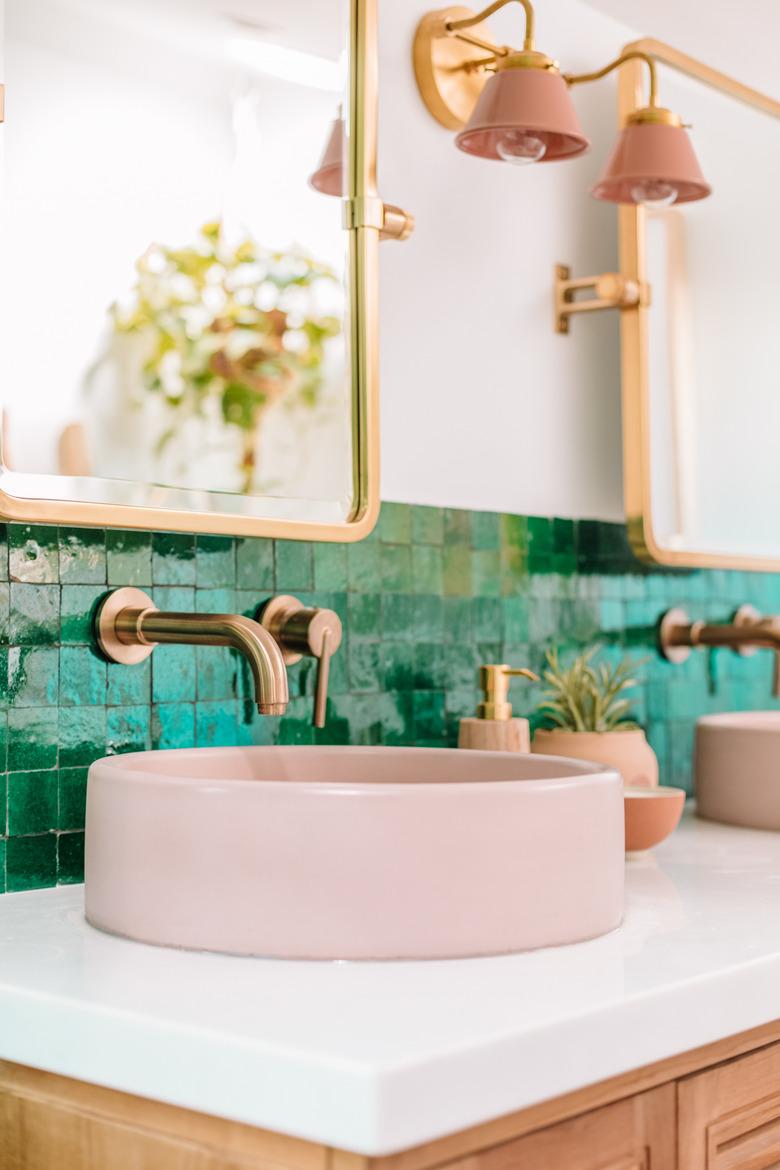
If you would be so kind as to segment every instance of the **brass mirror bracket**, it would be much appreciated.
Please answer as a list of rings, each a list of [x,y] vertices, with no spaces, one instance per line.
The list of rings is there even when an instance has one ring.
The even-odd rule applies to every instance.
[[[380,240],[392,239],[404,241],[412,234],[415,224],[414,215],[394,205],[386,204],[377,195],[343,200],[343,227],[347,230],[363,227],[378,228]]]
[[[274,638],[280,647],[286,664],[290,665],[299,661],[305,654],[317,659],[317,672],[313,718],[313,726],[320,728],[325,726],[330,659],[340,646],[342,638],[342,624],[338,615],[332,610],[314,607],[308,608],[298,599],[289,595],[280,595],[268,600],[258,611],[257,620]]]
[[[474,11],[465,7],[455,6],[427,13],[418,24],[413,43],[413,62],[418,88],[428,111],[441,125],[450,130],[459,130],[466,124],[489,74],[476,63],[485,59],[486,50],[478,48],[472,41],[477,39],[498,51],[485,24],[476,24],[469,30],[472,36],[468,41],[452,35],[448,25],[475,17]]]
[[[570,267],[558,263],[555,267],[554,302],[554,328],[557,333],[566,334],[570,333],[570,317],[575,314],[616,308],[623,309],[649,306],[651,298],[650,287],[647,283],[633,280],[618,273],[604,273],[597,276],[572,279]],[[588,299],[576,300],[576,292],[593,288],[595,295]]]

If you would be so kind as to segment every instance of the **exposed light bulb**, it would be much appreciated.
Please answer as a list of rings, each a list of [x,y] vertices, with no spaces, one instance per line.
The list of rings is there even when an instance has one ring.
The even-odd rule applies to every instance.
[[[539,137],[529,132],[521,130],[505,130],[496,142],[496,152],[502,160],[515,165],[524,165],[540,161],[546,152],[546,143]]]
[[[631,196],[634,203],[642,204],[650,209],[660,209],[670,206],[676,201],[678,191],[675,185],[659,180],[648,180],[637,182],[631,189]]]

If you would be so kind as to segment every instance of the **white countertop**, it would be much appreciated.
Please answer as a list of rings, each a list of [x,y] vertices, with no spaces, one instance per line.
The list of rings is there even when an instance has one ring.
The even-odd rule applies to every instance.
[[[780,1017],[780,835],[718,827],[687,817],[675,835],[650,858],[629,862],[626,923],[619,931],[589,943],[503,958],[394,964],[291,963],[169,951],[111,938],[83,922],[81,886],[0,896],[0,1057],[369,1155],[395,1152]]]

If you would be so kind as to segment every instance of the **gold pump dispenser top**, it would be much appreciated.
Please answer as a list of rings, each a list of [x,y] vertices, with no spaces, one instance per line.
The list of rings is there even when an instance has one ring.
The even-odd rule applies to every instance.
[[[477,718],[486,720],[509,721],[512,717],[512,706],[508,699],[508,694],[511,677],[522,676],[534,681],[539,681],[539,676],[527,668],[512,668],[505,664],[487,664],[480,667],[479,676],[479,684],[484,696],[477,706]]]

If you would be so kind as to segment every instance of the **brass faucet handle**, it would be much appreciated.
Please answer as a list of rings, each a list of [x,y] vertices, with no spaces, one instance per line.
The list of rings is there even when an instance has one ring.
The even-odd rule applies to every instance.
[[[298,599],[289,595],[280,595],[267,601],[258,612],[258,619],[263,627],[271,633],[281,648],[285,663],[289,665],[298,661],[304,656],[316,657],[318,663],[315,690],[313,725],[319,728],[325,727],[327,696],[331,656],[340,648],[343,632],[341,620],[335,611],[318,607],[307,607]]]

